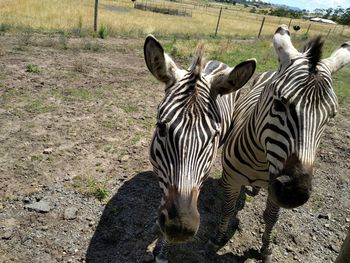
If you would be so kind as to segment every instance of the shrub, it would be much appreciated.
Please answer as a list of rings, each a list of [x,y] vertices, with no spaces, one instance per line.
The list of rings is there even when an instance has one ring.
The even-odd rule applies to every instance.
[[[107,36],[108,35],[107,26],[106,26],[102,24],[99,29],[98,32],[98,36],[103,39],[105,39]]]

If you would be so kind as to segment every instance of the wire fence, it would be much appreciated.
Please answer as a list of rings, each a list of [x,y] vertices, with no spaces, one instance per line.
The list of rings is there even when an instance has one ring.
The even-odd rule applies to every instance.
[[[248,12],[242,7],[240,9],[225,5],[224,7],[219,4],[212,4],[202,5],[190,3],[167,2],[160,0],[142,0],[143,4],[157,3],[165,8],[181,8],[182,12],[186,12],[190,13],[192,18],[193,13],[203,13],[209,16],[216,17],[219,21],[220,9],[221,11],[221,20],[231,20],[250,21],[248,22],[256,21],[257,25],[256,35],[272,35],[277,25],[285,24],[291,27],[299,30],[293,30],[297,34],[308,34],[310,33],[323,35],[327,37],[334,35],[341,35],[345,37],[350,37],[350,26],[327,24],[301,19],[295,19],[271,16]],[[220,35],[220,30],[216,33]]]

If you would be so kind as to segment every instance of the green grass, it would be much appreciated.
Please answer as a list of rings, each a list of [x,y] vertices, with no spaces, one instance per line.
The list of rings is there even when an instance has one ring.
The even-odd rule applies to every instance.
[[[32,63],[28,64],[27,63],[26,70],[27,72],[32,73],[39,73],[40,71],[38,65],[34,64],[30,64]]]
[[[55,96],[66,101],[77,101],[75,100],[82,101],[88,101],[95,100],[102,97],[103,95],[103,90],[99,89],[90,89],[86,87],[69,87],[58,91],[54,91],[53,94]]]
[[[108,189],[108,185],[107,187],[108,182],[105,180],[101,182],[98,181],[94,178],[90,176],[88,177],[77,176],[73,178],[73,186],[76,190],[77,191],[88,196],[93,196],[100,201],[104,201],[110,196],[110,192]]]
[[[337,95],[340,106],[346,105],[350,105],[350,93],[349,82],[350,70],[350,66],[347,66],[336,73],[334,77],[333,76],[334,82],[334,88]]]
[[[54,107],[49,105],[44,104],[42,101],[37,100],[27,104],[24,108],[25,110],[32,113],[44,113],[49,112],[54,110]]]
[[[103,39],[107,38],[108,34],[108,31],[107,26],[102,24],[99,29],[98,32],[98,34],[99,38]]]
[[[138,107],[135,105],[130,104],[128,105],[124,105],[120,107],[127,113],[135,113],[139,111]]]

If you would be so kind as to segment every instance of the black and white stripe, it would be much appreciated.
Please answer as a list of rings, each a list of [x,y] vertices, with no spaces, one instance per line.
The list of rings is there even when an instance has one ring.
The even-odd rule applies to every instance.
[[[234,110],[239,94],[238,90],[250,79],[255,69],[255,60],[248,60],[239,64],[235,68],[231,68],[224,64],[217,61],[211,61],[204,63],[202,45],[197,48],[195,61],[188,70],[179,69],[172,60],[163,50],[159,42],[154,37],[150,36],[145,40],[145,60],[150,71],[157,79],[165,83],[165,95],[158,108],[156,129],[150,147],[150,160],[159,179],[159,184],[163,193],[159,213],[158,224],[165,240],[159,239],[160,253],[156,258],[159,263],[166,260],[167,242],[184,242],[192,238],[197,232],[200,220],[197,205],[197,200],[202,183],[207,177],[216,156],[217,150],[224,142],[230,129]]]
[[[262,253],[264,257],[264,262],[270,262],[271,258],[270,238],[272,229],[278,218],[280,207],[289,208],[300,206],[308,200],[312,187],[313,166],[318,145],[326,123],[336,114],[338,105],[336,96],[332,87],[332,73],[336,71],[350,61],[349,44],[344,45],[332,54],[329,59],[320,60],[323,41],[318,37],[312,40],[306,45],[303,52],[298,52],[291,43],[288,30],[284,25],[277,29],[274,39],[274,44],[280,63],[278,71],[264,73],[255,79],[252,90],[238,100],[233,121],[232,130],[223,148],[223,169],[222,184],[225,190],[225,198],[223,214],[217,236],[209,242],[209,248],[216,250],[227,241],[225,234],[231,217],[237,214],[236,202],[239,197],[241,187],[249,185],[257,189],[264,188],[268,189],[268,199],[264,216],[266,227],[263,239]]]

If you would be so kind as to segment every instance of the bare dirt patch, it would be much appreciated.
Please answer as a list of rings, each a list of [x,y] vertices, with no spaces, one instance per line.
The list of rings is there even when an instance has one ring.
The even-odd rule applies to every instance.
[[[80,38],[68,39],[64,36],[32,35],[27,44],[23,44],[23,38],[13,35],[0,36],[0,239],[0,262],[143,262],[152,260],[151,252],[147,248],[158,236],[154,227],[160,196],[157,180],[151,170],[148,160],[148,148],[155,122],[156,107],[163,95],[163,88],[148,72],[142,57],[143,39],[128,39],[118,38],[102,40]],[[274,234],[274,250],[275,262],[329,262],[334,260],[339,250],[348,225],[350,211],[349,170],[350,158],[349,105],[341,105],[340,112],[327,128],[319,150],[312,198],[306,205],[297,209],[283,211]],[[257,252],[261,244],[262,226],[261,219],[266,194],[262,191],[256,198],[247,197],[245,208],[240,213],[241,226],[229,243],[211,261],[220,262],[243,262],[249,259],[257,261]],[[192,243],[174,246],[170,252],[170,262],[210,262],[201,252],[204,244],[217,225],[222,197],[217,178],[220,169],[218,161],[210,179],[205,183],[200,199],[201,225],[199,237]],[[33,72],[27,68],[29,64],[36,65],[38,70]],[[29,208],[41,201],[45,207]],[[109,192],[109,197],[101,202],[97,198],[105,197]]]

